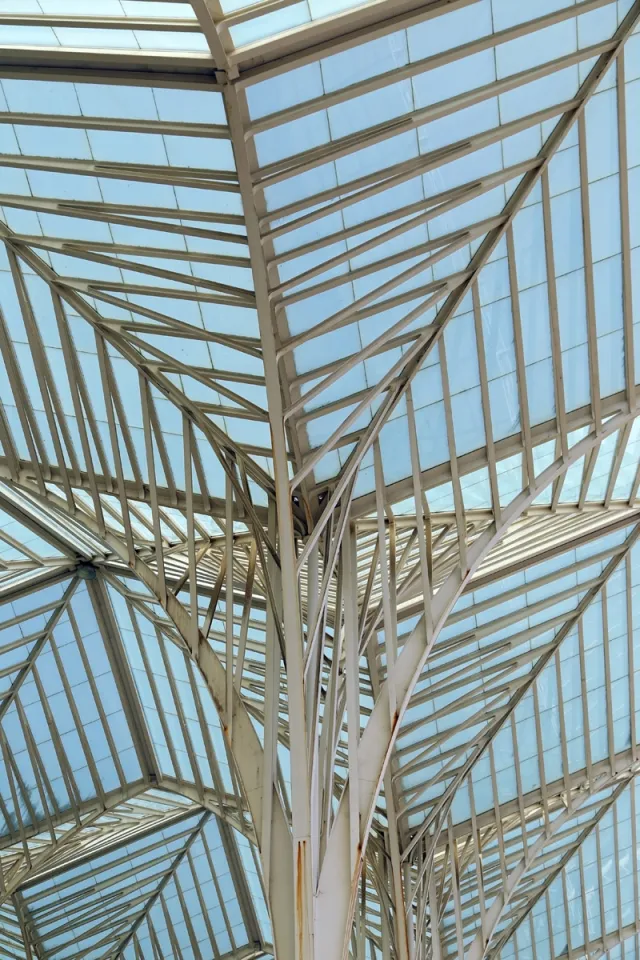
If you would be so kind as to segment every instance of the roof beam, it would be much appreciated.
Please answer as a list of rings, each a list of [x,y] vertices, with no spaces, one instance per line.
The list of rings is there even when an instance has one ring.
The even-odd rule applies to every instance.
[[[225,499],[208,496],[205,500],[203,495],[193,492],[193,507],[195,512],[221,518],[225,516]],[[186,509],[186,495],[182,490],[171,491],[167,488],[158,486],[156,492],[158,506],[182,510]],[[130,502],[150,504],[151,498],[148,485],[144,484],[142,488],[134,481],[125,481],[123,485],[125,498]],[[99,493],[117,498],[120,491],[117,478],[95,474],[95,485]],[[28,488],[34,480],[35,472],[28,461],[22,461],[17,481],[21,485]],[[14,480],[7,457],[0,457],[0,478],[10,482]],[[81,490],[91,491],[92,487],[88,474],[84,472],[80,474],[80,482],[76,487]],[[51,469],[51,482],[62,485],[62,471],[52,464]],[[254,504],[255,515],[267,526],[266,508]],[[237,504],[234,504],[235,517],[238,521],[243,519],[243,515]]]
[[[596,763],[570,774],[569,784],[572,791],[579,793],[588,787],[594,781],[605,782],[611,771],[611,759],[607,757]],[[498,821],[506,822],[519,816],[521,811],[520,798],[514,798],[473,817],[478,830],[494,827]],[[566,798],[567,780],[563,778],[545,784],[546,799],[551,809],[560,804],[564,809]],[[636,760],[630,748],[615,754],[614,763],[616,771],[632,770]],[[525,810],[543,802],[543,791],[539,787],[522,795],[522,804]],[[470,819],[453,825],[453,835],[455,839],[465,838],[473,833],[473,821]],[[438,846],[444,848],[447,842],[446,834],[440,838]]]
[[[571,19],[609,4],[613,0],[581,0],[576,4],[572,4],[548,14],[523,21],[508,28],[487,35],[420,60],[416,60],[392,70],[376,73],[371,77],[333,91],[324,92],[319,96],[271,113],[252,121],[246,133],[252,135],[273,127],[330,107],[345,100],[361,96],[379,88],[390,86],[403,80],[437,68],[494,47],[499,44],[530,34],[567,19]]]
[[[500,933],[491,950],[488,950],[491,938],[509,903],[517,892],[520,883],[535,864],[536,858],[542,855],[555,830],[555,826],[579,811],[580,804],[568,808],[566,817],[562,813],[544,832],[541,838],[527,850],[521,861],[510,873],[504,889],[500,891],[485,915],[485,920],[465,956],[465,960],[475,960],[485,956],[498,957],[501,949],[514,933],[571,859],[581,848],[586,839],[591,835],[608,811],[614,807],[621,794],[638,774],[638,768],[636,762],[631,770],[618,773],[616,789],[605,798],[593,821],[587,822],[574,842],[569,845],[560,860],[546,876],[540,886],[527,891],[525,902],[518,907],[515,919]]]
[[[491,82],[424,108],[418,109],[364,129],[356,134],[347,134],[328,143],[306,149],[285,158],[262,166],[254,172],[253,182],[256,187],[265,188],[316,168],[397,136],[399,132],[418,128],[432,121],[458,112],[581,62],[606,53],[618,45],[615,37],[604,40],[593,46],[581,48],[576,52]],[[438,242],[444,242],[446,238],[438,236]],[[447,151],[450,155],[454,152],[450,146]],[[357,302],[350,309],[358,307]],[[287,303],[295,298],[289,297]]]
[[[571,958],[586,957],[590,960],[600,960],[601,957],[626,941],[639,935],[640,930],[636,924],[630,924],[613,933],[604,934],[602,937],[590,940],[577,947],[571,946]],[[556,956],[556,960],[564,960],[570,956],[566,950]]]
[[[461,9],[472,4],[478,0],[371,0],[352,9],[310,22],[264,41],[245,45],[233,51],[230,61],[238,67],[240,75],[239,82],[241,86],[265,79],[322,57],[327,57],[348,49],[358,44],[384,36],[419,22],[423,22],[454,9]]]
[[[169,51],[158,54],[138,50],[122,52],[87,49],[70,49],[62,47],[4,47],[0,48],[0,78],[12,79],[71,82],[213,90],[221,90],[219,71],[210,54],[175,54]]]
[[[125,118],[95,117],[80,115],[68,115],[14,112],[0,112],[0,123],[4,124],[88,130],[100,130],[221,139],[229,139],[229,129],[224,125],[201,122],[186,122]],[[184,216],[183,212],[176,210],[176,215]]]
[[[151,17],[103,16],[55,15],[42,13],[30,14],[8,13],[0,13],[0,27],[23,26],[41,28],[46,27],[54,29],[58,28],[142,31],[153,31],[177,33],[198,33],[200,29],[197,20],[185,18],[178,19]]]
[[[4,718],[7,712],[13,703],[22,685],[29,675],[37,658],[50,639],[52,633],[62,616],[66,611],[80,580],[75,576],[71,581],[60,600],[51,613],[49,617],[44,630],[41,635],[32,646],[26,661],[18,671],[9,689],[0,699],[0,723]]]
[[[422,471],[420,475],[423,490],[428,490],[451,480],[451,465],[448,461],[439,465]],[[457,458],[459,476],[465,476],[487,465],[488,459],[485,446]],[[522,433],[518,433],[498,441],[494,445],[497,462],[523,452],[524,448]],[[535,446],[556,438],[558,434],[556,418],[531,427],[531,440]],[[570,432],[593,423],[593,415],[590,405],[573,410],[567,414],[567,427]],[[386,486],[386,496],[389,503],[399,502],[412,494],[412,481],[410,477]],[[362,517],[375,510],[375,495],[373,492],[354,499],[352,508],[355,517]],[[605,417],[621,412],[626,406],[624,393],[620,392],[607,398],[602,401],[602,412]],[[326,482],[314,488],[318,491],[326,489]],[[359,434],[344,439],[352,442],[358,438]]]
[[[258,81],[319,57],[332,55],[354,44],[371,40],[454,9],[474,4],[477,0],[376,0],[355,9],[317,20],[263,41],[226,51],[221,37],[222,27],[233,26],[234,14],[227,17],[216,15],[210,0],[192,0],[202,29],[214,54],[131,51],[106,51],[90,49],[29,46],[3,47],[0,53],[0,76],[8,78],[108,83],[171,87],[221,89],[225,69],[242,85]],[[102,18],[105,22],[104,28],[118,26],[115,18]],[[263,15],[272,4],[260,5],[258,12]],[[183,31],[191,31],[192,21],[184,21]],[[72,18],[78,27],[86,18]],[[120,18],[135,23],[134,18]]]
[[[17,504],[2,494],[0,489],[0,508],[15,520],[32,532],[43,538],[47,543],[61,553],[65,557],[71,560],[77,558],[77,552],[56,532],[40,523]]]
[[[26,580],[20,578],[16,584],[12,580],[8,586],[4,586],[0,579],[0,603],[11,603],[34,592],[65,580],[74,575],[78,568],[79,564],[73,561],[66,562],[62,561],[54,566],[46,566],[37,571],[37,574]]]
[[[66,849],[72,840],[77,839],[84,829],[90,827],[107,812],[113,812],[119,805],[144,793],[149,788],[146,783],[139,781],[105,794],[101,801],[96,797],[75,804],[74,809],[56,813],[52,811],[45,820],[22,825],[22,830],[16,830],[3,836],[0,840],[0,854],[19,844],[25,840],[33,840],[51,829],[68,824],[72,825],[64,831],[62,839],[33,855],[26,869],[13,868],[9,877],[3,877],[3,886],[0,896],[0,902],[25,884],[28,878],[45,869]]]
[[[637,522],[640,509],[624,513],[621,517],[602,508],[602,515],[612,518],[604,524],[595,526],[586,530],[579,529],[588,525],[589,515],[576,509],[575,523],[568,526],[565,532],[552,542],[545,542],[544,536],[536,534],[534,544],[526,543],[521,556],[513,560],[506,556],[503,563],[497,562],[491,570],[472,578],[465,589],[465,592],[479,589],[488,584],[517,573],[534,563],[541,563],[582,545],[593,541]],[[398,607],[399,621],[420,614],[423,604],[418,585],[414,585],[403,597],[403,602]]]
[[[230,71],[229,57],[218,28],[217,19],[222,16],[219,0],[190,0],[191,6],[195,12],[200,28],[206,39],[213,58],[220,68],[225,70],[228,76],[235,73],[235,67]]]

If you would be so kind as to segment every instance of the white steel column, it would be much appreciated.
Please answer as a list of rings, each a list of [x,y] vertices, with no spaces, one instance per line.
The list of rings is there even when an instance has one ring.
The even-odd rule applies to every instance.
[[[284,412],[277,366],[276,348],[269,301],[268,280],[263,256],[256,210],[253,201],[250,173],[237,90],[229,83],[224,92],[246,222],[253,274],[265,372],[274,465],[283,619],[285,642],[291,764],[291,786],[294,901],[292,905],[295,934],[294,957],[298,960],[307,960],[313,956],[313,915],[310,780],[307,743],[303,656],[303,639],[293,525],[292,502],[289,484],[287,446],[284,427]]]

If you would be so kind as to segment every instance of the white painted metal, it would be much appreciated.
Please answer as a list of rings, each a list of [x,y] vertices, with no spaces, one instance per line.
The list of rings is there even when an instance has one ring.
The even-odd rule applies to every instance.
[[[2,130],[138,138],[170,143],[231,145],[233,161],[198,165],[2,152],[0,166],[26,182],[129,183],[141,203],[71,200],[2,188],[0,240],[13,300],[0,300],[0,351],[6,375],[0,387],[0,542],[0,622],[13,630],[23,624],[19,606],[60,587],[60,598],[41,609],[45,624],[14,670],[14,640],[0,643],[0,753],[0,814],[9,826],[0,843],[0,888],[13,955],[48,960],[50,946],[33,894],[45,875],[67,890],[69,869],[136,838],[149,843],[158,883],[104,957],[164,958],[155,916],[167,918],[167,950],[182,955],[168,891],[185,917],[183,935],[194,956],[260,957],[273,951],[277,960],[435,960],[495,957],[540,902],[552,913],[549,889],[557,878],[568,898],[564,867],[588,837],[611,811],[619,850],[617,803],[637,775],[637,737],[622,751],[616,746],[614,677],[608,638],[614,609],[606,585],[624,567],[629,701],[635,707],[631,553],[638,527],[632,247],[625,47],[640,18],[639,0],[619,15],[613,0],[585,0],[465,42],[330,89],[331,59],[401,35],[477,11],[477,0],[374,0],[291,28],[294,0],[266,0],[229,13],[218,0],[180,1],[180,14],[119,16],[8,12],[0,15],[0,30],[102,31],[121,38],[161,36],[160,48],[113,50],[1,45],[0,76],[16,83],[108,84],[218,96],[226,118],[126,117],[5,110]],[[406,84],[547,30],[608,12],[616,26],[592,43],[399,115],[265,161],[265,146],[285,125],[327,113],[327,124],[392,83]],[[602,396],[588,125],[588,106],[615,67],[616,108],[624,376],[617,393]],[[592,757],[587,737],[583,772],[570,770],[565,716],[559,713],[562,781],[546,777],[538,677],[553,664],[561,703],[561,645],[577,630],[581,695],[587,701],[583,616],[601,602],[608,757]],[[566,402],[552,165],[574,125],[585,260],[585,328],[590,402],[579,408]],[[554,404],[552,419],[534,419],[516,219],[539,189]],[[512,166],[359,222],[353,209],[470,155],[537,128],[548,131],[539,151]],[[518,422],[511,435],[493,438],[496,397],[483,282],[500,249],[510,299]],[[469,293],[484,441],[460,456],[455,354],[446,332]],[[325,186],[321,176],[365,150],[390,150],[397,136],[455,116],[461,131],[456,143]],[[480,132],[465,132],[465,112],[571,69],[581,78],[570,98]],[[515,797],[501,804],[498,734],[510,728],[517,753],[516,708],[528,692],[532,698],[540,786],[525,792],[516,754]],[[74,606],[86,590],[131,737],[140,777],[129,777]],[[232,950],[220,951],[193,859],[200,847],[219,900],[222,892],[206,832],[215,822],[246,936],[233,933],[229,910],[219,905]],[[67,620],[119,786],[107,790],[57,638]],[[567,570],[548,571],[507,589],[498,627],[508,632],[526,607],[532,622],[503,648],[481,618],[496,602],[486,589],[579,547],[572,581],[553,592]],[[426,468],[418,379],[436,359],[448,459]],[[86,763],[86,774],[74,769],[39,667],[50,648]],[[519,178],[504,207],[440,233],[434,224]],[[254,90],[273,81],[291,87],[273,112],[255,117]],[[185,830],[181,851],[162,864],[155,832],[170,825]],[[618,934],[566,949],[568,957],[600,955],[630,932],[620,919]],[[325,77],[326,89],[296,100],[295,79],[308,68]],[[25,689],[39,696],[50,749],[34,736]],[[492,802],[477,811],[470,783],[484,761]],[[327,361],[301,369],[300,354],[344,337]],[[396,429],[406,466],[393,471],[384,442]],[[388,325],[367,337],[387,297],[398,311]],[[453,631],[473,616],[480,653]],[[105,906],[94,931],[107,939],[117,925]],[[196,897],[208,941],[203,947],[189,913]],[[538,617],[549,612],[553,641],[539,643]],[[63,786],[54,788],[44,749],[54,752]],[[468,791],[469,818],[456,820],[453,804]],[[593,819],[573,837],[570,825],[584,807]],[[383,248],[425,229],[418,246]],[[304,307],[309,323],[290,330],[291,315]],[[555,840],[564,845],[560,865],[547,862]],[[180,879],[188,869],[196,880],[190,901]],[[633,468],[636,480],[618,497],[619,480]],[[472,501],[474,482],[488,491],[482,507]],[[508,497],[503,490],[507,468],[519,476]],[[582,463],[574,502],[563,497]],[[448,484],[451,498],[438,510],[437,489]],[[318,194],[295,193],[317,175]],[[274,191],[291,189],[287,203],[273,205]],[[263,895],[273,933],[259,917]],[[81,800],[82,775],[96,796]],[[239,44],[246,29],[268,34]],[[70,800],[61,810],[55,790],[64,788]],[[603,496],[591,496],[606,467]],[[392,356],[381,375],[371,363]],[[241,324],[256,313],[253,336]],[[119,616],[132,618],[126,638]]]

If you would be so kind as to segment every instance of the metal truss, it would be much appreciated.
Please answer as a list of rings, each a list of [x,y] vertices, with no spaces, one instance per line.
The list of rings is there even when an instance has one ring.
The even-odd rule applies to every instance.
[[[497,0],[375,0],[328,14],[316,0],[264,0],[229,12],[223,0],[138,1],[78,13],[49,2],[0,13],[0,235],[0,955],[17,960],[75,957],[318,960],[443,960],[447,956],[528,960],[625,955],[639,930],[636,816],[640,453],[634,340],[638,318],[637,156],[633,129],[640,1],[582,0],[506,15]]]

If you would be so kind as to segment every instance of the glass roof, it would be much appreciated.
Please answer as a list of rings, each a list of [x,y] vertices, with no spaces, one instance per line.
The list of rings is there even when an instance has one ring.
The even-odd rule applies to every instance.
[[[640,384],[640,0],[93,0],[0,0],[0,960],[446,960],[570,960],[583,957],[636,960],[640,925],[636,785],[639,768]]]
[[[84,573],[3,604],[0,649],[0,735],[4,762],[0,768],[0,863],[4,890],[12,894],[31,941],[41,944],[47,956],[140,956],[156,938],[162,951],[174,936],[189,955],[227,955],[246,947],[261,951],[270,939],[270,925],[252,846],[241,831],[251,836],[229,769],[219,718],[201,676],[181,650],[128,599],[119,580],[107,584],[93,572],[93,580]]]
[[[640,45],[631,37],[621,86],[614,65],[600,81],[581,121],[568,124],[568,109],[630,5],[614,4],[577,16],[573,5],[549,4],[547,16],[520,26],[513,5],[486,1],[417,25],[295,70],[249,87],[248,98],[258,165],[254,180],[264,204],[264,241],[273,244],[269,262],[280,278],[272,293],[289,331],[281,351],[292,352],[296,375],[289,414],[302,428],[317,483],[339,474],[411,358],[425,356],[411,384],[422,472],[446,462],[454,448],[458,457],[562,417],[625,388],[620,213],[619,96],[632,116]],[[402,399],[379,434],[388,484],[410,475],[407,411]],[[374,471],[370,456],[362,460],[354,495],[374,490]],[[629,140],[625,189],[633,206],[635,147]],[[498,244],[494,240],[520,191],[527,196]],[[539,181],[546,146],[562,129],[566,133]],[[472,271],[482,246],[491,248],[486,266]],[[453,318],[439,341],[440,318],[451,309]],[[582,240],[587,203],[590,237]],[[630,248],[638,244],[632,215]],[[585,163],[580,162],[579,138],[584,140]]]
[[[197,19],[190,5],[185,3],[141,0],[96,0],[91,4],[89,17],[87,5],[79,0],[4,0],[0,10],[3,44],[48,46],[73,48],[121,49],[151,51],[204,51],[208,49]]]

